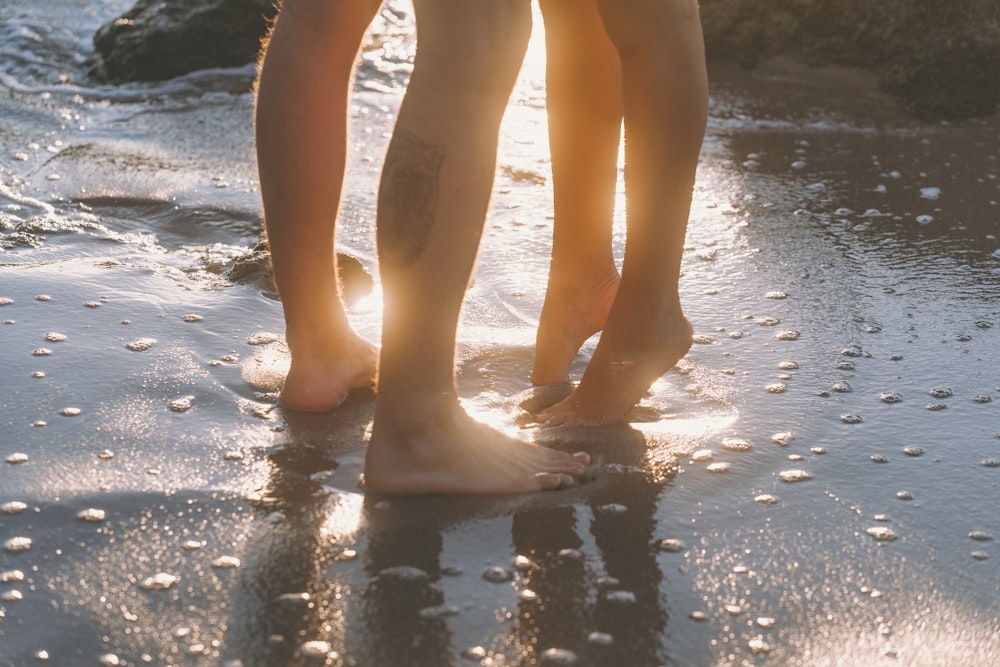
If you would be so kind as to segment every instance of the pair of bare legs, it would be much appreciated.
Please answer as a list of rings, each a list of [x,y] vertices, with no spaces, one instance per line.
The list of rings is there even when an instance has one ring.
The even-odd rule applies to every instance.
[[[460,307],[478,245],[492,187],[499,125],[531,31],[529,0],[416,0],[418,46],[414,69],[385,162],[378,206],[378,240],[385,311],[374,424],[365,467],[367,487],[387,493],[508,493],[557,488],[573,483],[589,462],[586,454],[569,455],[505,436],[470,419],[458,403],[453,371],[455,336]],[[372,0],[286,0],[262,61],[256,113],[257,145],[266,222],[276,282],[282,296],[292,363],[280,400],[287,408],[320,411],[337,406],[351,388],[369,385],[375,375],[377,350],[351,330],[340,298],[333,247],[346,152],[347,96],[358,47],[379,3]],[[620,92],[629,142],[653,142],[626,152],[636,162],[628,168],[629,240],[620,284],[611,261],[597,313],[581,328],[578,308],[596,295],[587,283],[569,309],[554,308],[581,272],[571,248],[553,255],[553,297],[547,298],[534,381],[566,373],[586,329],[606,328],[595,358],[578,391],[547,414],[552,423],[620,420],[646,387],[685,353],[691,335],[676,298],[676,275],[664,277],[664,258],[676,256],[677,272],[700,137],[691,157],[683,151],[693,140],[661,129],[679,115],[668,101],[694,75],[671,82],[670,91],[647,90],[653,77],[672,73],[662,62],[664,33],[642,23],[649,10],[670,30],[698,29],[696,6],[688,0],[644,2],[636,18],[629,15],[635,3],[607,0],[589,18],[602,18],[620,59]],[[557,247],[579,236],[588,247],[592,228],[599,230],[610,254],[610,214],[574,232],[557,201]],[[677,5],[686,7],[681,28],[666,25],[678,19]],[[607,155],[611,137],[601,137],[599,155]],[[648,246],[676,240],[676,247],[654,249]],[[579,87],[577,81],[564,81],[570,92]],[[700,28],[693,37],[700,56]],[[670,196],[657,197],[663,182]],[[682,171],[681,184],[668,181]],[[572,188],[572,171],[562,181]]]
[[[658,2],[540,0],[546,29],[547,63],[547,96],[555,204],[554,239],[547,292],[537,335],[532,381],[537,385],[565,381],[576,353],[585,340],[602,329],[601,338],[576,390],[562,402],[541,412],[539,420],[549,424],[597,425],[621,421],[654,381],[678,362],[691,346],[692,329],[681,308],[678,285],[682,252],[698,158],[707,120],[707,80],[700,22],[696,0],[665,0]],[[611,240],[619,142],[623,117],[625,126],[626,248],[620,278],[612,255]]]

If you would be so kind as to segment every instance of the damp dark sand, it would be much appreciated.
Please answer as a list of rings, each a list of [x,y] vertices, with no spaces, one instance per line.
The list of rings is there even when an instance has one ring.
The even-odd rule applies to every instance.
[[[30,113],[60,117],[61,105],[83,117],[51,132],[25,112],[32,90],[13,91],[0,138],[5,189],[0,198],[6,250],[0,257],[0,385],[4,408],[0,418],[0,665],[292,665],[962,665],[1000,662],[1000,515],[995,511],[1000,484],[1000,125],[995,121],[924,127],[901,116],[860,81],[779,66],[750,76],[721,68],[713,72],[713,106],[687,242],[682,289],[698,342],[680,365],[656,384],[629,425],[584,431],[517,427],[546,273],[551,206],[539,69],[526,70],[505,125],[493,206],[460,332],[459,389],[470,412],[501,429],[555,446],[590,449],[603,460],[594,482],[569,491],[514,498],[387,498],[364,494],[358,484],[373,403],[362,393],[328,415],[289,415],[274,405],[284,363],[280,306],[261,287],[228,283],[218,271],[254,244],[259,214],[250,145],[249,98],[223,72],[197,78],[165,96],[167,109],[136,100],[119,118],[90,98],[76,105],[68,95]],[[391,79],[363,72],[354,114],[356,146],[339,242],[374,271],[372,224],[378,166],[399,94]],[[378,338],[378,283],[353,311],[358,330]],[[580,355],[576,378],[594,348],[591,340]]]

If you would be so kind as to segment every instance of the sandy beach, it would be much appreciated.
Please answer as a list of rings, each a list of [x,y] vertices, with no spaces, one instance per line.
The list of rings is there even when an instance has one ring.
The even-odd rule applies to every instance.
[[[394,498],[365,493],[359,483],[373,404],[363,391],[329,414],[283,412],[275,400],[287,361],[280,304],[266,283],[232,281],[226,274],[260,239],[260,208],[251,132],[250,68],[200,72],[170,82],[116,87],[88,84],[82,59],[94,27],[126,5],[65,1],[51,6],[15,3],[0,42],[0,456],[0,665],[261,665],[414,666],[987,665],[1000,663],[1000,412],[1000,119],[928,125],[909,118],[866,81],[848,73],[773,63],[751,74],[726,66],[713,68],[711,114],[687,236],[681,289],[697,343],[681,363],[656,383],[625,425],[590,430],[521,426],[550,246],[552,200],[545,127],[543,64],[536,39],[505,119],[491,210],[459,330],[458,387],[469,413],[503,431],[556,447],[588,450],[601,461],[592,482],[570,490],[512,498]],[[412,39],[400,34],[365,52],[352,109],[353,148],[338,242],[374,277],[374,288],[351,307],[357,331],[377,341],[381,308],[374,240],[375,195],[382,157],[405,80]],[[572,372],[577,380],[597,340],[587,342]],[[619,198],[615,244],[624,244],[624,202]]]

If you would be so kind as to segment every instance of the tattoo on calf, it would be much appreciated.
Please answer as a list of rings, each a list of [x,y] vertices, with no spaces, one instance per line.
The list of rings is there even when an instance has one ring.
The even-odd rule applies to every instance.
[[[424,250],[432,230],[440,173],[444,158],[444,151],[442,147],[427,143],[411,133],[397,130],[392,137],[384,165],[378,199],[378,219],[377,230],[378,250],[381,261],[396,268],[402,268],[416,261]]]

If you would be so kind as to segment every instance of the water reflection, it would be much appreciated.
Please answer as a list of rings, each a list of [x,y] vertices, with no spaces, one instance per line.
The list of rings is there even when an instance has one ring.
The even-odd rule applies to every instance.
[[[651,475],[647,461],[649,444],[642,432],[625,426],[581,432],[552,430],[545,439],[550,446],[588,449],[604,463],[594,483],[565,492],[512,498],[401,498],[361,495],[346,485],[363,452],[337,449],[337,441],[345,442],[363,426],[370,402],[347,407],[350,418],[326,418],[303,424],[288,419],[282,447],[270,452],[271,474],[258,500],[240,581],[233,593],[233,612],[225,642],[228,659],[261,666],[312,664],[439,667],[469,661],[487,665],[557,664],[573,655],[577,665],[652,665],[664,662],[667,619],[655,534],[657,501],[673,474]],[[469,537],[484,528],[491,538],[477,542]],[[495,618],[495,626],[475,620],[484,615]]]

